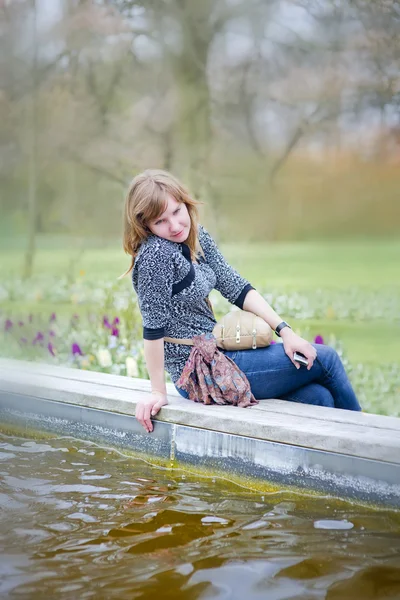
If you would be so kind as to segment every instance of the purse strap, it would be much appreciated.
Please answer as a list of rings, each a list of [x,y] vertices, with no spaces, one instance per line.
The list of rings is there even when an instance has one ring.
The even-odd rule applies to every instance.
[[[192,346],[194,345],[193,340],[189,339],[181,338],[176,338],[164,337],[164,341],[172,343],[181,344]]]

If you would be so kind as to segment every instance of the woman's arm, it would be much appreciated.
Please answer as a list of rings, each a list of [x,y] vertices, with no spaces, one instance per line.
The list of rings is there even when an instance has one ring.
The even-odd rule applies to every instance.
[[[296,367],[300,369],[300,365],[294,361],[293,356],[294,352],[299,352],[306,356],[309,363],[307,369],[310,370],[316,357],[316,350],[311,344],[296,334],[290,328],[286,327],[281,330],[280,335],[283,342],[285,352]],[[273,309],[268,303],[256,290],[252,289],[246,295],[243,305],[243,309],[253,313],[262,318],[274,330],[283,320]]]
[[[157,414],[163,405],[168,404],[165,379],[164,364],[164,338],[153,340],[144,339],[144,352],[146,364],[151,383],[152,396],[149,400],[141,401],[137,405],[135,415],[137,419],[146,430],[147,432],[151,432],[153,428],[151,417]]]
[[[175,245],[171,242],[155,236],[146,243],[141,255],[135,264],[133,276],[133,280],[138,296],[139,306],[143,322],[144,353],[147,368],[151,383],[151,398],[145,401],[140,401],[136,408],[136,417],[148,433],[154,430],[150,417],[157,414],[163,405],[167,404],[164,364],[164,341],[165,329],[170,319],[171,298],[174,273],[173,253]]]
[[[247,294],[244,300],[243,307],[244,310],[251,312],[261,317],[265,322],[269,324],[274,331],[280,322],[284,321],[273,309],[268,303],[256,290],[252,289]],[[290,331],[290,329],[286,328],[281,331],[282,335],[286,330]]]
[[[144,339],[144,353],[147,369],[150,379],[152,392],[157,392],[166,395],[166,387],[164,365],[164,338],[153,340]]]

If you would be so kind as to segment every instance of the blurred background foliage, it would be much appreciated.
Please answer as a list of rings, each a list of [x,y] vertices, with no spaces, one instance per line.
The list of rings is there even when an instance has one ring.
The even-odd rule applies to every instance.
[[[149,165],[170,169],[188,183],[194,195],[206,203],[204,218],[220,241],[239,237],[242,241],[322,238],[355,235],[382,236],[398,234],[400,227],[399,191],[400,187],[400,3],[394,0],[159,0],[105,1],[73,0],[6,0],[1,3],[0,74],[0,124],[2,236],[27,238],[25,274],[32,272],[36,235],[52,233],[106,239],[120,236],[122,199],[131,176]]]
[[[232,263],[310,340],[319,335],[342,347],[353,366],[354,379],[368,409],[389,414],[399,414],[400,264],[400,2],[391,0],[1,0],[0,5],[0,211],[0,314],[3,332],[1,354],[33,358],[41,348],[49,360],[77,360],[82,368],[103,368],[93,357],[106,346],[119,356],[107,369],[125,374],[125,356],[139,356],[140,319],[129,279],[114,283],[130,262],[122,253],[122,206],[129,180],[143,168],[158,167],[170,170],[185,181],[195,197],[203,201],[202,219]],[[119,318],[128,343],[104,338],[104,314]],[[122,292],[131,299],[124,315],[117,299]],[[60,331],[44,328],[55,310]],[[90,316],[86,326],[75,324],[85,314]],[[71,351],[79,343],[83,354]],[[11,351],[11,338],[19,351]]]

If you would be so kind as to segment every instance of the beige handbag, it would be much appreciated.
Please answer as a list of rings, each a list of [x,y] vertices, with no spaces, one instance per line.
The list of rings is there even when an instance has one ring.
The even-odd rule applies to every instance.
[[[213,330],[213,334],[216,339],[218,347],[229,351],[252,349],[269,346],[273,337],[273,330],[262,318],[250,312],[238,309],[231,311],[223,317],[215,326]],[[193,345],[193,341],[189,339],[183,339],[164,337],[165,341],[175,343],[180,343],[186,345]]]
[[[224,316],[216,325],[213,330],[213,334],[217,341],[217,346],[225,350],[235,350],[254,349],[269,346],[273,337],[273,329],[260,317],[251,312],[242,310],[233,310]]]

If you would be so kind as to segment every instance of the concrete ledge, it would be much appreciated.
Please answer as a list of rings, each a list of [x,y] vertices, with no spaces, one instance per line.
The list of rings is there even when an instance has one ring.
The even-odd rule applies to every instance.
[[[162,409],[157,417],[153,434],[147,434],[133,417],[138,400],[150,395],[149,381],[20,361],[0,360],[0,421],[97,440],[125,447],[139,454],[162,458],[170,464],[186,464],[217,473],[235,473],[242,477],[319,490],[335,495],[351,497],[400,507],[400,419],[297,404],[278,400],[263,401],[256,407],[242,409],[235,407],[205,406],[188,401],[179,396],[171,384],[168,390],[170,404]]]

